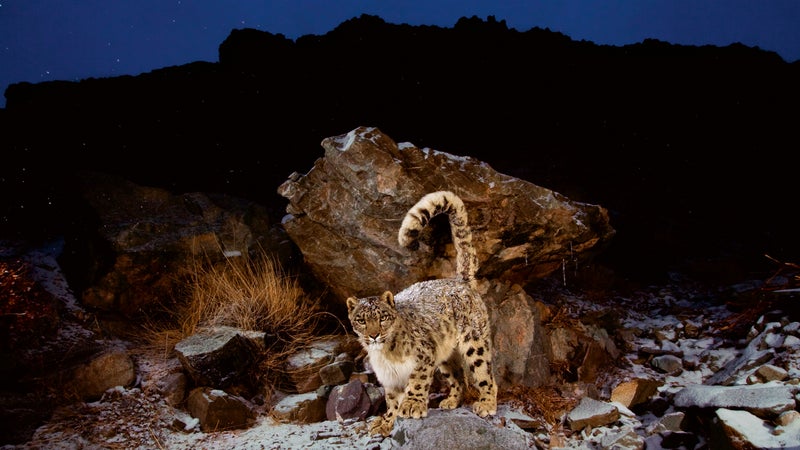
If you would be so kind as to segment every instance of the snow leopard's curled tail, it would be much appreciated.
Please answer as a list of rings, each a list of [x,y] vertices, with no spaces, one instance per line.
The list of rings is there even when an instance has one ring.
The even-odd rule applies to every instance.
[[[468,215],[463,201],[455,194],[449,191],[438,191],[426,195],[417,202],[406,214],[399,231],[398,238],[400,245],[414,250],[418,248],[419,244],[417,240],[419,234],[432,218],[445,212],[449,219],[453,241],[456,251],[456,271],[458,276],[465,281],[474,284],[478,265],[478,260],[472,241],[472,233],[468,223]]]

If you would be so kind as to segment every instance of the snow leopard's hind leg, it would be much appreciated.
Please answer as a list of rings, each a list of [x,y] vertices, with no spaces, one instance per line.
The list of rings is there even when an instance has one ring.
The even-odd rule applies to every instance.
[[[487,325],[483,330],[474,330],[466,335],[459,346],[469,371],[469,376],[479,393],[479,398],[473,404],[473,412],[482,417],[497,414],[497,385],[494,378],[492,364],[492,349]]]
[[[457,355],[455,355],[448,360],[442,363],[439,367],[439,371],[443,378],[447,383],[449,387],[449,392],[446,398],[439,403],[439,408],[446,409],[453,409],[459,406],[462,400],[464,392],[464,382],[463,360]]]

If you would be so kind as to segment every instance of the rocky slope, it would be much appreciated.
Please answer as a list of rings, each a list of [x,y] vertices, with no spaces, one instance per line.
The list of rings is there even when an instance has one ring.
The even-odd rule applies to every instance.
[[[477,421],[465,408],[446,413],[433,410],[428,419],[400,421],[392,437],[384,439],[367,436],[363,420],[328,420],[302,424],[295,420],[277,420],[279,416],[254,405],[255,420],[235,431],[209,431],[181,405],[171,402],[163,381],[180,366],[176,359],[158,349],[138,347],[130,342],[115,341],[135,363],[135,381],[121,381],[91,401],[63,402],[27,440],[14,444],[5,443],[4,449],[61,448],[242,448],[433,448],[446,442],[454,448],[471,448],[479,435],[489,448],[618,448],[622,449],[683,448],[690,449],[800,447],[800,414],[797,407],[800,378],[800,319],[794,303],[793,273],[780,273],[767,284],[762,280],[715,288],[695,283],[674,273],[672,283],[625,291],[594,291],[576,286],[564,286],[555,278],[538,287],[562,321],[573,321],[580,326],[602,323],[620,343],[621,363],[600,372],[595,383],[561,381],[554,390],[565,403],[548,405],[519,391],[502,393],[502,411],[494,418]],[[24,258],[36,268],[31,278],[72,312],[72,319],[65,320],[51,344],[106,341],[77,326],[80,311],[54,260],[54,248],[28,253]],[[31,402],[22,411],[35,407]]]

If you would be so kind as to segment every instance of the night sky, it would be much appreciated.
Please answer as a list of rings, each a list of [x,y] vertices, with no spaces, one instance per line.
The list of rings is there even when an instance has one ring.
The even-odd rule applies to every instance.
[[[198,61],[218,62],[218,46],[235,28],[252,28],[281,34],[293,39],[306,34],[325,34],[342,22],[365,13],[379,16],[390,23],[452,27],[460,17],[477,16],[484,19],[491,15],[521,32],[537,27],[561,32],[576,40],[588,40],[598,44],[625,45],[653,38],[676,44],[725,46],[736,42],[776,52],[789,63],[800,59],[800,0],[746,0],[712,1],[697,0],[525,1],[469,0],[425,1],[393,0],[297,0],[268,1],[146,0],[0,0],[0,89],[4,92],[8,84],[22,81],[35,82],[138,74],[156,69]],[[2,97],[0,107],[6,106]]]

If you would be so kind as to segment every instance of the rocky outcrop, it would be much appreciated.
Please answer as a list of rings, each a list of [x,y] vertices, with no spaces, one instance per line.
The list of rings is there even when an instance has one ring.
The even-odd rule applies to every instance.
[[[235,29],[219,46],[219,62],[199,61],[131,76],[14,84],[7,89],[0,145],[9,158],[0,166],[0,178],[8,195],[0,196],[0,232],[58,234],[82,213],[74,208],[71,172],[88,167],[120,175],[138,183],[183,192],[221,192],[265,204],[280,214],[286,203],[274,190],[294,170],[308,167],[316,160],[319,141],[369,121],[398,139],[478,158],[500,171],[555,190],[575,200],[601,204],[614,213],[615,229],[623,231],[615,241],[620,269],[656,274],[687,254],[703,256],[741,248],[758,263],[763,253],[785,257],[797,254],[796,228],[783,211],[795,200],[794,165],[775,162],[791,160],[798,113],[800,64],[783,61],[776,53],[735,43],[724,47],[677,45],[652,39],[620,47],[593,44],[546,29],[514,30],[502,18],[462,18],[450,28],[388,23],[378,17],[365,15],[347,20],[325,35],[292,38],[256,29]],[[738,149],[722,160],[714,149]],[[729,276],[732,271],[708,264],[705,268]],[[730,211],[744,211],[732,221]]]
[[[568,392],[562,385],[562,396],[575,398],[574,405],[555,416],[563,423],[557,426],[542,422],[540,410],[537,419],[522,411],[514,402],[501,404],[495,417],[480,419],[465,407],[449,411],[431,407],[427,418],[398,420],[391,436],[383,444],[405,448],[427,448],[447,438],[453,448],[472,448],[478,443],[501,448],[528,448],[533,444],[542,449],[580,445],[635,450],[646,448],[697,448],[702,442],[713,448],[793,448],[800,445],[800,415],[797,409],[798,382],[797,353],[799,346],[792,344],[800,327],[797,322],[787,322],[780,328],[772,322],[756,329],[749,342],[781,342],[775,349],[781,351],[782,358],[755,368],[735,371],[735,386],[684,383],[694,376],[686,378],[650,371],[649,362],[632,360],[636,367],[621,371],[605,370],[604,376],[583,385],[595,386],[606,392],[613,387],[609,400],[601,392]],[[365,372],[353,372],[348,382],[341,378],[312,392],[290,394],[276,401],[268,414],[279,422],[309,425],[321,421],[337,422],[352,430],[363,429],[363,421],[382,412],[382,392],[374,380],[363,382]],[[717,361],[713,358],[694,361],[692,354],[730,353],[734,348],[715,348],[706,324],[691,338],[673,332],[675,316],[664,315],[661,327],[647,331],[684,349],[683,364],[696,370],[698,374],[708,374]],[[309,358],[306,350],[298,352],[295,367],[315,379],[338,361],[346,359],[341,354],[335,359],[336,346],[322,346],[317,357]],[[638,337],[632,343],[632,356],[653,347],[646,337]],[[225,397],[224,391],[205,389],[206,396]],[[324,359],[322,353],[335,362],[321,368],[316,361]],[[547,400],[528,397],[527,401],[546,406]],[[723,369],[737,366],[737,358],[731,358]],[[637,373],[637,377],[625,381],[624,373]],[[341,435],[332,432],[329,437],[333,439]],[[782,380],[771,379],[777,374]]]
[[[397,242],[398,226],[409,207],[428,192],[444,189],[455,191],[466,202],[479,262],[480,291],[492,314],[498,384],[503,388],[518,384],[534,387],[548,384],[552,362],[582,368],[581,380],[592,380],[598,367],[618,357],[606,350],[607,342],[596,343],[590,331],[572,330],[568,342],[557,331],[550,335],[542,328],[541,313],[542,309],[520,286],[567,267],[576,269],[607,246],[614,233],[604,207],[574,202],[553,191],[497,172],[482,162],[404,143],[398,144],[376,128],[360,127],[346,134],[323,140],[325,154],[306,175],[295,174],[278,189],[290,201],[282,225],[303,254],[304,263],[333,295],[334,301],[342,301],[350,295],[370,295],[386,289],[397,291],[419,280],[452,276],[454,260],[447,221],[434,220],[419,239],[425,244],[418,252],[401,248]]]
[[[279,187],[279,193],[290,201],[282,225],[302,252],[306,264],[341,302],[350,295],[373,295],[387,289],[397,291],[417,281],[450,276],[454,273],[452,245],[448,247],[449,226],[441,222],[426,229],[421,240],[426,246],[415,252],[402,248],[397,241],[397,231],[406,211],[424,195],[437,190],[451,190],[458,194],[466,204],[480,266],[478,277],[504,280],[523,284],[548,275],[567,266],[578,267],[588,258],[605,248],[614,234],[606,210],[601,207],[572,201],[554,191],[497,172],[483,162],[405,143],[397,144],[377,128],[359,127],[343,135],[326,138],[322,143],[325,153],[304,176],[296,172]]]
[[[77,227],[67,240],[67,248],[61,261],[72,277],[72,285],[80,288],[80,300],[83,305],[99,311],[118,313],[129,316],[168,304],[175,299],[182,282],[181,276],[194,264],[217,261],[263,249],[287,260],[292,250],[278,228],[271,227],[264,207],[253,202],[225,195],[198,193],[174,194],[164,189],[139,185],[124,179],[102,173],[84,172],[80,179],[86,214],[83,227]]]
[[[518,285],[496,281],[484,281],[479,286],[483,298],[489,309],[491,321],[494,325],[492,337],[493,341],[495,375],[498,385],[502,388],[518,385],[523,385],[532,387],[545,385],[550,382],[550,368],[553,363],[569,364],[568,360],[572,358],[571,351],[579,346],[577,335],[572,342],[564,342],[557,333],[550,333],[543,327],[543,318],[547,307],[529,295]],[[559,357],[554,358],[553,347],[570,347],[569,351]]]
[[[510,446],[532,441],[537,448],[616,448],[623,450],[650,448],[800,448],[800,415],[797,404],[800,381],[800,323],[787,311],[776,310],[745,322],[754,324],[738,338],[727,336],[733,316],[721,302],[689,302],[690,293],[670,285],[656,291],[589,299],[565,289],[538,287],[547,304],[526,297],[521,289],[483,282],[484,295],[505,298],[509,311],[524,304],[537,312],[521,314],[521,320],[540,320],[551,353],[570,365],[564,372],[601,374],[595,378],[570,383],[556,378],[551,396],[577,400],[574,407],[547,408],[549,399],[535,394],[542,391],[510,390],[516,397],[503,397],[497,416],[479,420],[466,407],[447,412],[435,408],[434,401],[428,418],[398,421],[395,432],[384,444],[414,446],[423,432],[434,443],[446,432],[456,443],[503,442]],[[31,396],[24,394],[11,403],[5,391],[0,399],[5,443],[18,442],[21,447],[46,447],[56,440],[69,447],[119,445],[151,448],[168,447],[174,432],[183,444],[190,436],[199,448],[217,438],[215,430],[258,427],[235,435],[234,447],[263,444],[268,430],[294,425],[281,436],[300,435],[322,447],[358,441],[350,447],[371,448],[379,444],[365,437],[364,412],[369,401],[367,417],[381,412],[380,387],[364,366],[363,355],[343,337],[342,344],[317,347],[323,353],[298,349],[292,367],[298,376],[305,372],[310,384],[326,383],[316,391],[268,398],[251,394],[244,396],[209,386],[194,389],[179,377],[185,371],[175,357],[165,362],[163,349],[134,350],[136,382],[129,386],[117,385],[105,391],[99,400],[60,406],[58,414],[31,418]],[[58,263],[48,258],[34,265],[35,282],[59,299],[71,313],[62,317],[62,326],[73,322],[81,312],[70,292],[59,291]],[[583,371],[584,364],[597,362],[587,356],[591,341],[607,349],[612,341],[618,343],[628,363]],[[53,340],[48,351],[31,356],[59,361],[77,346],[87,346],[87,341]],[[47,378],[33,375],[52,392],[73,386],[72,372],[62,371]],[[664,354],[679,359],[680,369],[664,374],[651,361]],[[556,426],[543,420],[544,409],[557,419]],[[509,338],[522,327],[509,324]],[[75,329],[64,329],[59,334],[74,336]],[[531,414],[526,404],[538,406]],[[92,352],[81,358],[91,362]],[[519,342],[530,342],[527,334]]]

